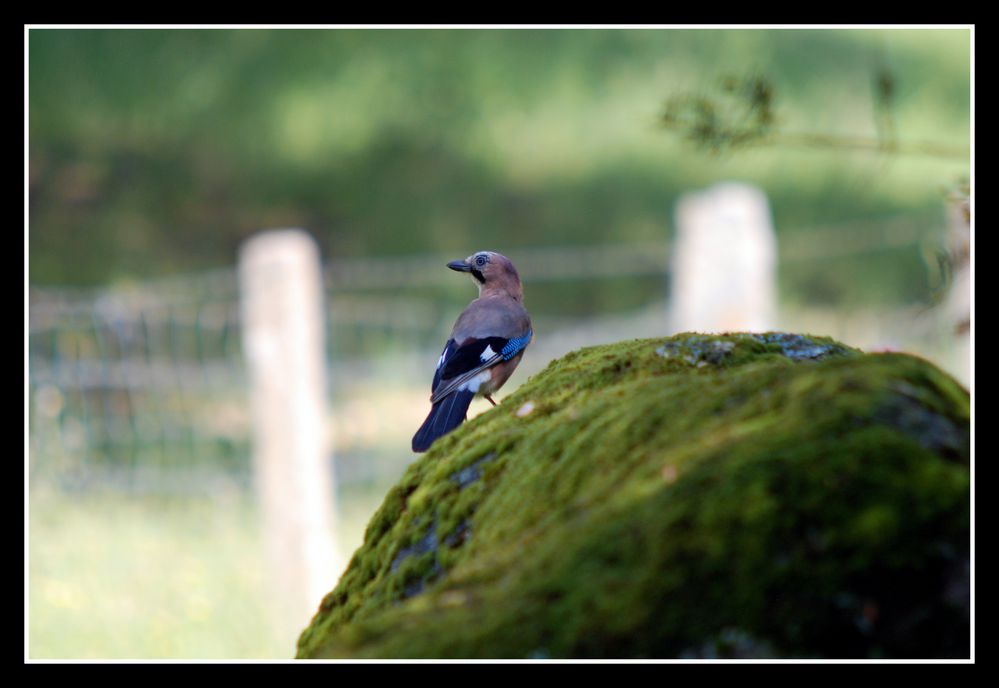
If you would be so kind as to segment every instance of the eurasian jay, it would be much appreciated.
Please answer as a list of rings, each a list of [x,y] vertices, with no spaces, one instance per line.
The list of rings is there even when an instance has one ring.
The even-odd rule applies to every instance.
[[[425,452],[437,438],[451,431],[463,422],[472,399],[478,394],[483,396],[495,406],[491,394],[499,389],[513,373],[533,336],[530,318],[523,305],[523,293],[518,273],[511,261],[500,253],[481,251],[465,259],[448,263],[447,268],[470,274],[479,291],[479,297],[471,302],[458,318],[438,362],[432,384],[431,411],[412,439],[413,452]]]

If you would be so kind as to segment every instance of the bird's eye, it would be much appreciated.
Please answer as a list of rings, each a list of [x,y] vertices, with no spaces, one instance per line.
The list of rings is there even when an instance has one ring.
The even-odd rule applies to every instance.
[[[485,256],[480,255],[475,258],[475,264],[480,267],[484,265],[487,261]]]

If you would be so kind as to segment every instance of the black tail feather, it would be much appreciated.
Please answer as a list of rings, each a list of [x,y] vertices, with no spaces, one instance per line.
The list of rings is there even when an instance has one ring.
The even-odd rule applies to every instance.
[[[452,393],[445,398],[435,403],[426,419],[414,436],[412,442],[412,451],[417,452],[425,452],[437,438],[451,431],[465,420],[467,410],[475,393],[467,390],[460,390]]]

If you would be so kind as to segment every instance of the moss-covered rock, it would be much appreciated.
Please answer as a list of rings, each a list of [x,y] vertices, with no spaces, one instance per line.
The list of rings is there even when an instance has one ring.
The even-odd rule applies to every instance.
[[[388,494],[348,568],[299,640],[298,657],[670,658],[703,657],[969,657],[969,395],[958,383],[926,361],[903,354],[864,354],[823,338],[773,333],[765,335],[685,335],[582,349],[552,363],[497,406],[437,441]]]

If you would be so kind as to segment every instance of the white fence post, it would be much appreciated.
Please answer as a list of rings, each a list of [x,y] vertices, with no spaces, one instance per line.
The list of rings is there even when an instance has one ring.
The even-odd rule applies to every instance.
[[[677,229],[671,256],[670,330],[674,333],[688,331],[708,332],[765,331],[773,328],[776,315],[776,238],[766,197],[758,188],[739,183],[722,183],[700,192],[686,194],[679,200],[676,210]]]
[[[972,290],[971,259],[972,255],[971,214],[972,210],[969,196],[956,195],[949,199],[948,209],[949,219],[948,255],[953,272],[948,294],[942,304],[945,326],[955,338],[952,368],[961,382],[968,386],[971,380],[971,326]]]
[[[328,457],[322,286],[318,247],[305,231],[289,229],[263,232],[246,241],[240,251],[239,269],[243,347],[250,373],[254,474],[261,504],[265,542],[272,578],[278,587],[274,602],[282,606],[283,623],[304,627],[326,592],[332,589],[339,576],[332,527],[334,485]]]

